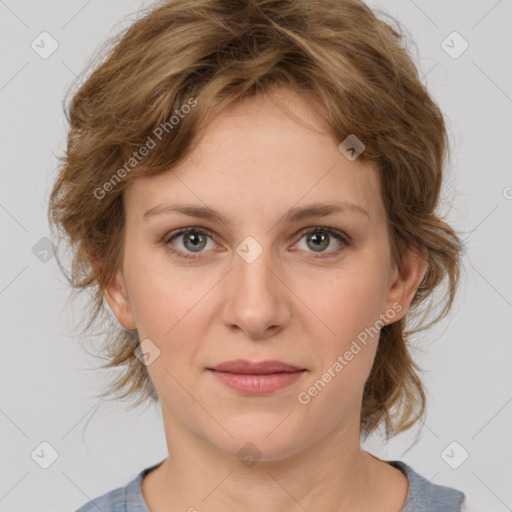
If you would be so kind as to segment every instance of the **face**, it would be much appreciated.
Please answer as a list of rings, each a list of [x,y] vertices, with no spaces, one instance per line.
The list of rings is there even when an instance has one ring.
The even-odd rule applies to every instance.
[[[377,346],[379,327],[403,317],[424,271],[421,260],[405,259],[401,270],[392,264],[384,208],[376,169],[359,158],[351,162],[337,149],[340,142],[328,135],[308,102],[283,89],[273,95],[253,98],[224,111],[205,131],[195,151],[179,167],[159,175],[135,180],[125,192],[126,230],[123,264],[114,283],[106,290],[106,298],[119,321],[127,328],[137,328],[141,340],[150,340],[148,371],[161,400],[168,437],[189,435],[234,456],[246,442],[253,442],[265,459],[275,460],[301,452],[349,425],[358,427],[364,384],[370,372]],[[210,369],[234,359],[255,362],[278,360],[302,371],[263,377],[239,377]],[[176,211],[181,207],[208,208],[220,217],[204,216],[200,210]],[[283,104],[301,121],[279,108]],[[306,209],[312,205],[323,206],[315,212]]]

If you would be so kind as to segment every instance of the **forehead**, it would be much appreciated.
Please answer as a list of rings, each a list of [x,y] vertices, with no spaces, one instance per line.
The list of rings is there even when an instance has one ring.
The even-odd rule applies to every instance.
[[[274,221],[276,209],[285,211],[294,206],[324,202],[350,201],[359,205],[370,213],[370,218],[382,216],[383,210],[377,173],[372,164],[361,159],[350,161],[338,150],[339,142],[326,129],[317,104],[287,90],[279,90],[269,95],[259,95],[235,104],[223,111],[207,126],[201,130],[199,142],[186,159],[173,169],[155,176],[137,178],[126,191],[126,204],[132,209],[137,209],[139,217],[155,205],[178,202],[211,207],[227,216],[244,214],[264,217],[265,212],[272,211]]]

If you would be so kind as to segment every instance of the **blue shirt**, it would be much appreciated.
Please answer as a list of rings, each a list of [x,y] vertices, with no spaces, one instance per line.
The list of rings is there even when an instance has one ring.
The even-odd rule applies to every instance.
[[[460,512],[465,496],[462,492],[452,488],[433,484],[417,473],[408,465],[400,461],[386,461],[390,464],[399,469],[407,476],[409,483],[408,493],[406,503],[400,512]],[[158,466],[160,462],[143,470],[131,481],[124,487],[120,487],[106,493],[83,505],[77,512],[150,512],[142,493],[141,484],[142,480],[147,473]]]

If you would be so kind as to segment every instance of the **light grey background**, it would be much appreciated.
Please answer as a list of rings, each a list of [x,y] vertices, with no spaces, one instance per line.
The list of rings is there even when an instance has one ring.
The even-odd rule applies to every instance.
[[[152,407],[128,413],[122,404],[100,404],[93,396],[105,381],[104,372],[87,370],[97,362],[82,351],[72,328],[82,312],[66,308],[67,284],[52,257],[45,264],[42,238],[50,235],[46,219],[47,196],[65,140],[65,123],[61,104],[66,90],[100,42],[129,22],[138,8],[151,2],[119,0],[53,0],[48,2],[0,0],[0,45],[1,170],[0,207],[1,242],[0,295],[2,338],[0,413],[0,511],[71,511],[90,499],[127,482],[143,468],[162,460],[167,454],[160,411]],[[510,148],[512,140],[512,100],[511,43],[512,1],[380,0],[369,4],[384,9],[404,23],[416,44],[417,61],[428,87],[446,114],[452,144],[453,158],[443,204],[448,220],[466,236],[467,250],[462,286],[451,315],[434,329],[417,337],[417,360],[426,371],[424,377],[429,393],[429,413],[419,441],[411,448],[417,429],[398,437],[386,446],[376,436],[364,447],[385,460],[403,460],[432,482],[457,488],[466,493],[471,510],[504,511],[512,509],[511,467],[512,453],[511,319],[512,305],[511,247],[512,187]],[[44,60],[30,46],[43,30],[49,32],[60,46],[51,56]],[[45,440],[58,452],[58,459],[47,469],[42,469],[30,455]],[[440,44],[455,30],[469,43],[469,48],[457,58],[450,57]],[[455,440],[470,456],[458,469],[452,469],[440,454]],[[456,52],[462,41],[450,37],[446,43]],[[452,460],[460,458],[460,447],[447,451]]]

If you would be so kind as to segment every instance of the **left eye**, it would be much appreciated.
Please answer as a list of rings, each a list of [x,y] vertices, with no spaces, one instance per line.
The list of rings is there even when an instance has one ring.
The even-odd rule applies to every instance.
[[[339,243],[338,248],[328,251],[330,253],[338,253],[344,246],[348,245],[348,240],[342,233],[332,228],[322,227],[313,227],[315,228],[310,228],[303,233],[301,239],[306,237],[306,244],[312,244],[307,246],[313,248],[313,252],[322,253],[326,252],[325,250],[330,244],[332,238],[336,239]]]
[[[178,231],[164,238],[163,242],[167,249],[179,257],[191,259],[198,259],[199,255],[208,244],[209,238],[215,246],[211,235],[208,230],[189,227]],[[313,252],[322,254],[312,257],[328,257],[338,253],[346,246],[349,245],[348,237],[334,228],[324,227],[313,227],[302,231],[300,241],[305,238],[307,246]],[[338,247],[329,251],[324,250],[331,244],[332,237],[338,241]],[[184,249],[178,248],[174,245],[173,240],[182,238],[182,245]]]

